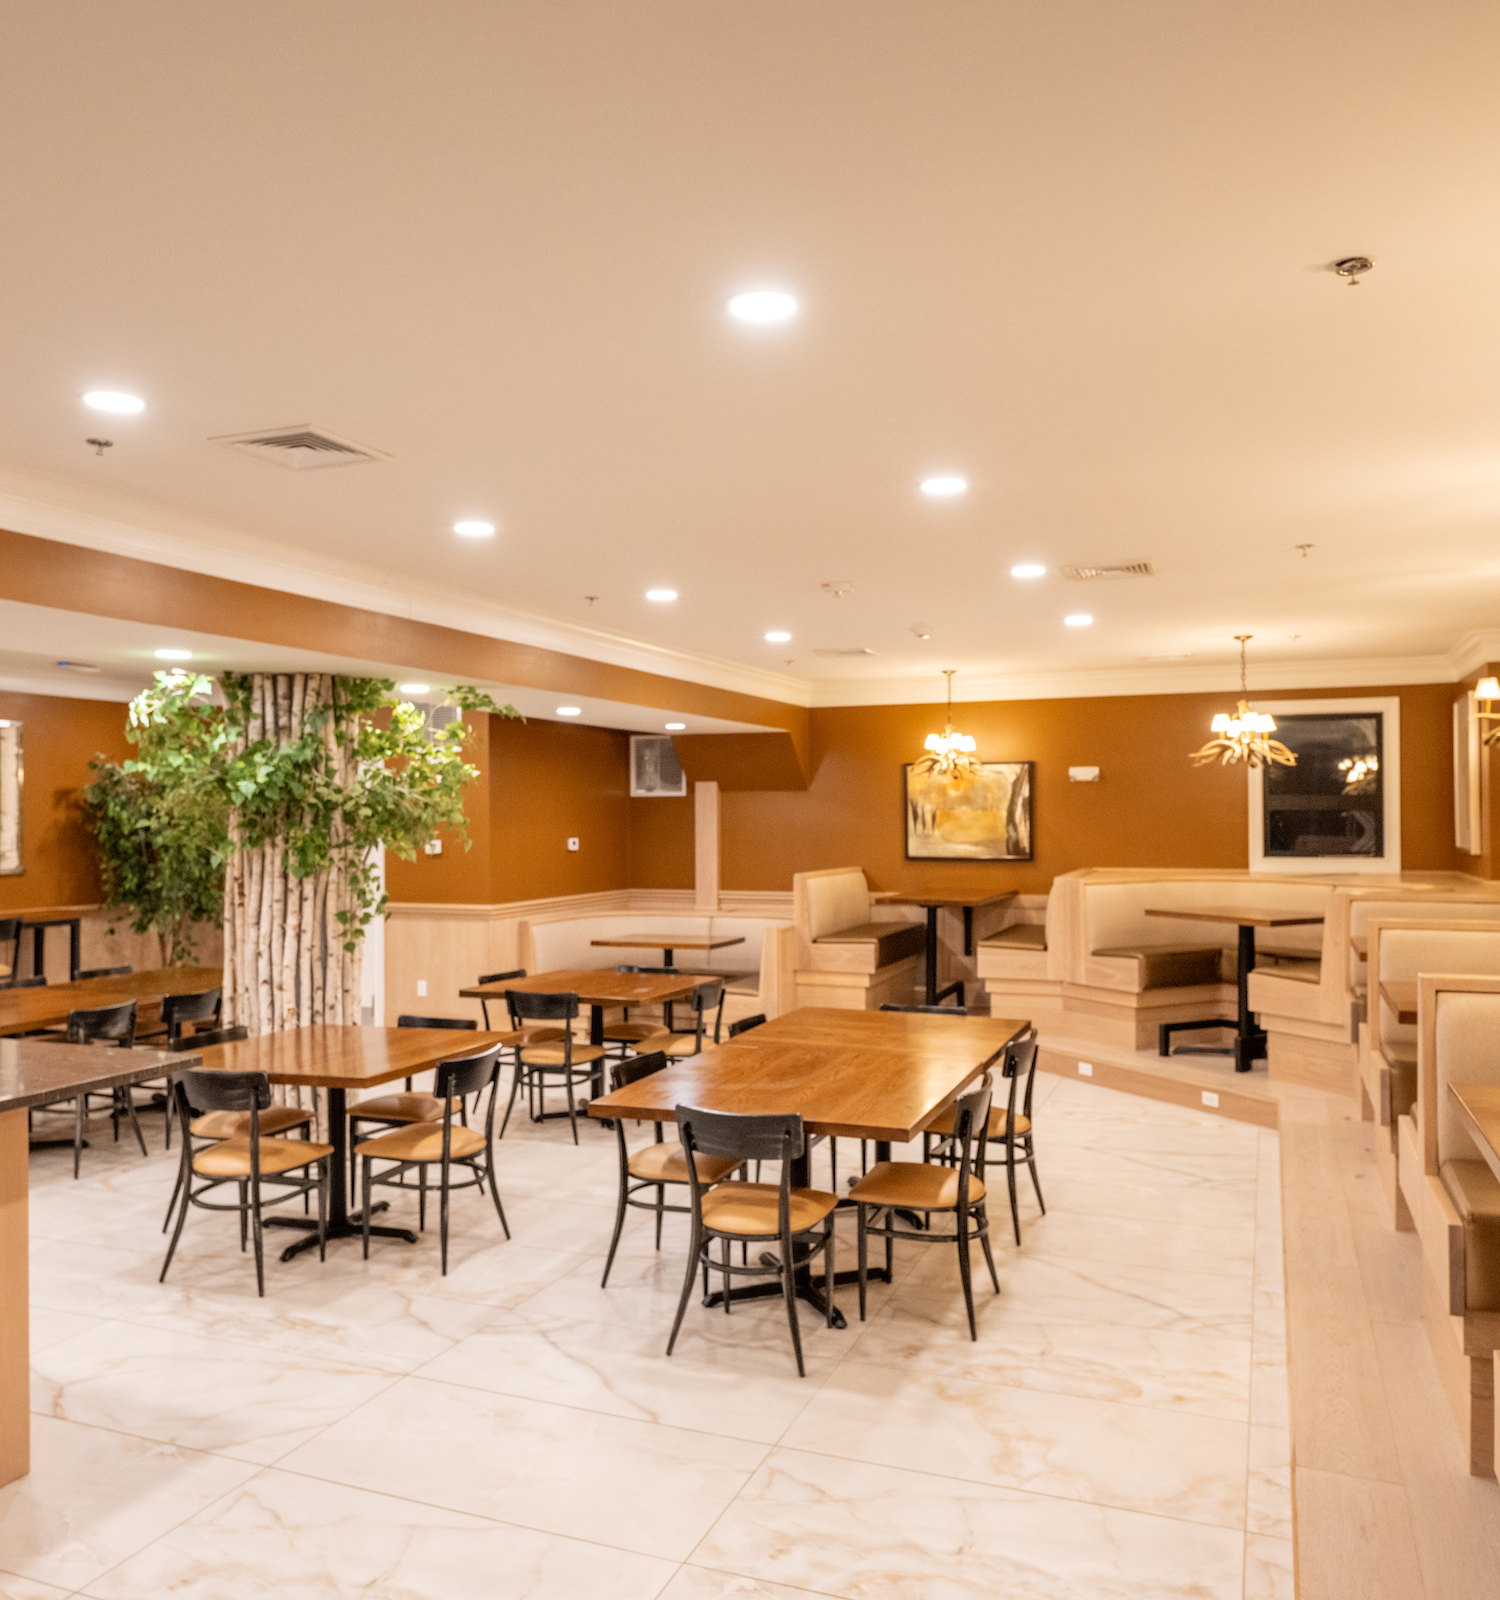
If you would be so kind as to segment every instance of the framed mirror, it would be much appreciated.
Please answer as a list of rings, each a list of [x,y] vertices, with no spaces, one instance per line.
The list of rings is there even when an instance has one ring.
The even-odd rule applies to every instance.
[[[23,780],[22,751],[22,722],[0,719],[0,874],[17,875],[25,871],[22,862],[21,807]]]

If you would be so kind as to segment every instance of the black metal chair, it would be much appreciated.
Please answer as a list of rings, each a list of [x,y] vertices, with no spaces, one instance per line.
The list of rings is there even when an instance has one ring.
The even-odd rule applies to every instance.
[[[222,1009],[222,987],[192,993],[168,995],[162,998],[158,1026],[148,1033],[137,1033],[137,1044],[163,1039],[166,1050],[181,1050],[184,1030],[188,1024],[219,1021]],[[159,1097],[154,1103],[165,1108],[165,1145],[170,1150],[173,1112],[170,1084],[162,1079],[162,1088],[156,1091]],[[133,968],[127,966],[79,976],[105,976],[130,973]],[[140,1088],[154,1087],[155,1079],[149,1084],[141,1084]]]
[[[427,1017],[410,1014],[403,1014],[397,1018],[397,1028],[444,1028],[471,1031],[477,1030],[478,1024],[472,1019],[463,1018]],[[405,1079],[405,1091],[411,1092],[414,1079],[410,1076]]]
[[[133,973],[133,966],[128,964],[118,966],[98,969],[79,970],[74,981],[129,975]]]
[[[664,1142],[662,1122],[654,1123],[655,1141],[631,1154],[625,1136],[625,1119],[618,1118],[614,1120],[618,1139],[620,1184],[615,1223],[600,1287],[606,1287],[625,1220],[627,1206],[653,1212],[655,1216],[655,1246],[660,1251],[663,1215],[668,1212],[691,1214],[691,1205],[668,1205],[665,1200],[666,1184],[686,1185],[690,1182],[682,1144]],[[668,1058],[659,1050],[619,1064],[613,1073],[616,1088],[632,1084],[665,1068]],[[704,1155],[699,1158],[698,1169],[706,1184],[720,1181],[744,1165],[735,1158]],[[655,1189],[655,1202],[631,1198],[642,1189]]]
[[[524,979],[527,975],[526,969],[516,969],[511,971],[482,975],[477,980],[480,985]],[[550,1042],[561,1037],[562,1030],[544,1027],[524,1029],[528,1042]],[[491,1026],[485,997],[480,997],[485,1030],[490,1032]]]
[[[368,1260],[372,1187],[378,1185],[410,1190],[402,1175],[416,1167],[419,1171],[419,1225],[424,1228],[428,1165],[438,1164],[440,1183],[440,1250],[442,1275],[447,1273],[450,1191],[488,1186],[506,1238],[510,1236],[495,1177],[494,1142],[495,1088],[502,1046],[495,1044],[472,1056],[441,1062],[436,1067],[436,1088],[443,1107],[441,1120],[412,1125],[379,1135],[354,1147],[361,1166],[364,1255]],[[453,1109],[471,1094],[481,1095],[486,1086],[492,1090],[483,1132],[454,1122]],[[450,1180],[453,1165],[465,1167],[473,1176],[456,1185]],[[391,1160],[395,1165],[376,1176],[372,1168],[375,1160]]]
[[[723,1309],[730,1313],[733,1277],[777,1275],[783,1290],[799,1376],[806,1376],[796,1305],[796,1276],[821,1250],[824,1256],[827,1325],[833,1326],[835,1277],[834,1220],[839,1198],[833,1193],[790,1187],[791,1163],[805,1152],[806,1139],[801,1115],[719,1113],[678,1105],[676,1118],[689,1176],[692,1228],[686,1275],[667,1350],[671,1355],[700,1266],[706,1287],[710,1270],[724,1275]],[[779,1184],[714,1182],[707,1162],[731,1157],[737,1165],[751,1159],[781,1161]],[[747,1259],[751,1242],[776,1243],[779,1251],[736,1264],[732,1261],[731,1244],[740,1244]],[[713,1240],[722,1241],[722,1261],[712,1259]],[[799,1259],[793,1245],[801,1245],[805,1252]]]
[[[514,1030],[522,1031],[526,1022],[562,1022],[561,1036],[553,1042],[524,1042],[517,1048],[517,1061],[511,1092],[499,1135],[503,1138],[516,1097],[524,1083],[527,1093],[528,1113],[535,1122],[565,1114],[545,1111],[545,1092],[549,1079],[558,1080],[566,1092],[573,1143],[578,1143],[575,1085],[593,1080],[600,1069],[593,1065],[607,1056],[602,1046],[575,1044],[571,1025],[579,1014],[580,1004],[577,993],[544,994],[509,989],[504,993]]]
[[[971,1338],[977,1340],[969,1248],[974,1238],[980,1241],[996,1293],[1001,1292],[989,1241],[985,1186],[975,1169],[983,1166],[992,1088],[987,1075],[981,1085],[956,1101],[953,1141],[959,1156],[957,1168],[913,1162],[880,1161],[850,1189],[849,1197],[857,1206],[860,1318],[866,1315],[868,1239],[872,1234],[884,1238],[887,1275],[893,1268],[893,1242],[898,1239],[927,1244],[956,1244]],[[929,1223],[934,1212],[955,1213],[955,1234],[933,1234]],[[928,1225],[921,1230],[896,1226],[897,1213],[923,1212]],[[879,1225],[871,1217],[883,1214]]]
[[[20,948],[24,920],[18,916],[0,918],[0,988],[18,986],[15,975],[20,962]]]
[[[768,1018],[763,1014],[756,1014],[730,1024],[727,1035],[732,1039],[748,1031],[765,1024]]]
[[[988,1148],[998,1142],[1004,1147],[1004,1157],[984,1155],[976,1168],[982,1178],[985,1167],[1005,1165],[1016,1244],[1021,1242],[1016,1179],[1017,1165],[1028,1168],[1042,1214],[1047,1213],[1035,1167],[1034,1130],[1031,1109],[1038,1048],[1036,1030],[1007,1047],[1001,1071],[1008,1084],[1006,1108],[991,1108],[987,1130]],[[952,1166],[958,1158],[953,1108],[949,1108],[930,1123],[923,1135],[924,1159]],[[1023,1082],[1020,1111],[1017,1107],[1018,1092]]]
[[[217,1139],[194,1151],[192,1137],[184,1137],[178,1178],[179,1212],[159,1280],[165,1281],[190,1205],[206,1210],[239,1212],[242,1253],[246,1247],[248,1234],[253,1234],[258,1293],[264,1297],[263,1205],[316,1191],[318,1201],[320,1261],[324,1256],[332,1146],[305,1139],[291,1140],[266,1136],[261,1119],[273,1109],[267,1073],[185,1069],[172,1077],[177,1114],[184,1128],[191,1128],[199,1116],[222,1116],[239,1119],[244,1132]],[[238,1188],[237,1204],[227,1206],[202,1198],[227,1183]],[[262,1191],[265,1184],[279,1185],[285,1192],[266,1201]]]
[[[138,1002],[131,1000],[110,1006],[75,1010],[68,1013],[65,1034],[45,1036],[47,1041],[72,1044],[114,1043],[119,1048],[130,1049],[134,1045]],[[115,1142],[119,1137],[119,1124],[122,1117],[129,1121],[144,1155],[148,1153],[128,1085],[105,1091],[81,1094],[72,1098],[74,1113],[74,1178],[79,1176],[85,1126],[92,1101],[108,1102]]]
[[[30,977],[14,979],[7,983],[0,981],[0,988],[21,989],[40,987],[46,986],[48,981],[45,974],[38,974]]]
[[[639,973],[644,974],[700,977],[706,981],[712,978],[713,974],[687,971],[675,966],[652,966],[631,964],[617,966],[616,971],[623,973]],[[666,1029],[670,1034],[678,1031],[675,1025],[674,1006],[685,1002],[679,999],[665,1001],[663,1009]],[[724,1003],[724,999],[721,993],[714,1025],[714,1042],[719,1043]],[[726,980],[720,979],[721,989]],[[628,1019],[628,1009],[624,1014]]]
[[[612,1048],[617,1060],[627,1060],[631,1053],[639,1052],[648,1042],[655,1044],[669,1034],[668,1022],[629,1022],[630,1010],[628,1006],[622,1008],[620,1021],[606,1020],[602,1029],[602,1037],[607,1050]],[[623,974],[635,973],[647,970],[631,964],[621,964],[616,967],[616,972]]]
[[[670,1034],[655,1045],[671,1058],[679,1059],[702,1053],[707,1028],[706,1016],[710,1012],[714,1013],[713,1044],[719,1044],[725,992],[723,980],[710,980],[695,986],[690,999],[694,1014],[694,1031]]]

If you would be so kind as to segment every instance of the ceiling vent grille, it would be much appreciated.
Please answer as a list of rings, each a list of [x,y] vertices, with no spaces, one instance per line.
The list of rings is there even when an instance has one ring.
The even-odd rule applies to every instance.
[[[391,459],[387,454],[307,424],[295,424],[282,428],[214,438],[209,441],[294,471],[318,470]]]
[[[671,737],[654,736],[630,736],[631,773],[630,792],[632,797],[681,797],[687,794],[686,778]]]
[[[1152,562],[1144,560],[1088,565],[1063,565],[1059,570],[1064,578],[1076,581],[1152,577],[1156,576]]]
[[[858,647],[854,648],[819,648],[812,650],[811,654],[821,657],[830,658],[860,658],[874,656],[877,652],[867,647]]]

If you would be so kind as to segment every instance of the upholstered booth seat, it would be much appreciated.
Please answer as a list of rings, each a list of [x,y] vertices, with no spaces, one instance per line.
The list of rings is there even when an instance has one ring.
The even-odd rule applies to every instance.
[[[1185,987],[1221,983],[1221,947],[1216,944],[1179,944],[1175,945],[1110,947],[1093,950],[1093,956],[1101,958],[1132,958],[1137,962],[1138,990]]]
[[[1047,949],[1046,929],[1044,925],[1032,923],[1015,923],[981,940],[981,946],[1002,949],[1043,952]]]
[[[1465,1306],[1468,1311],[1500,1311],[1500,1183],[1483,1160],[1448,1160],[1441,1165],[1440,1174],[1444,1187],[1462,1221],[1464,1230]]]
[[[871,945],[875,952],[875,966],[879,968],[909,957],[923,955],[925,948],[925,928],[917,923],[866,922],[819,936],[814,942],[819,945]]]

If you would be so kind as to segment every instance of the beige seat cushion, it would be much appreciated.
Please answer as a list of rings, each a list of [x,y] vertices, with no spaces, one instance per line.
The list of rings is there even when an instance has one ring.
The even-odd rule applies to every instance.
[[[674,1058],[690,1057],[699,1053],[700,1049],[696,1033],[664,1035],[662,1039],[652,1041],[654,1050],[659,1050],[668,1056]],[[702,1049],[711,1048],[713,1043],[711,1032],[706,1032],[703,1039]]]
[[[549,1044],[533,1045],[527,1044],[520,1052],[520,1061],[529,1066],[564,1066],[568,1062],[566,1046],[562,1044]],[[571,1060],[574,1066],[596,1060],[604,1056],[605,1052],[601,1046],[573,1044],[571,1054]]]
[[[686,1183],[688,1179],[686,1159],[680,1144],[676,1141],[648,1144],[630,1155],[627,1167],[634,1178],[656,1182]],[[697,1170],[701,1183],[718,1183],[743,1164],[739,1158],[706,1156],[700,1153],[697,1159]]]
[[[250,1112],[209,1112],[194,1119],[189,1129],[195,1137],[221,1139],[240,1137],[248,1138],[251,1124]],[[312,1112],[293,1107],[273,1106],[259,1114],[259,1128],[263,1138],[311,1123],[313,1119]]]
[[[981,940],[980,944],[984,946],[1033,951],[1046,951],[1046,928],[1041,924],[1017,923]]]
[[[603,1037],[607,1042],[620,1043],[636,1043],[653,1038],[659,1035],[666,1036],[668,1031],[663,1023],[657,1022],[607,1024],[603,1030]]]
[[[909,1162],[877,1162],[863,1178],[850,1189],[849,1198],[859,1203],[928,1210],[953,1209],[958,1203],[959,1171],[953,1168]],[[975,1204],[984,1199],[985,1185],[972,1174],[969,1181],[969,1201]]]
[[[435,1096],[422,1092],[398,1092],[363,1100],[348,1108],[348,1116],[404,1123],[418,1123],[439,1120],[443,1117],[443,1102]]]
[[[1445,1161],[1441,1167],[1441,1179],[1464,1224],[1466,1285],[1464,1302],[1468,1311],[1500,1311],[1500,1183],[1483,1160]]]
[[[567,1029],[555,1026],[539,1025],[525,1025],[515,1032],[506,1035],[506,1044],[540,1045],[563,1039],[567,1033]]]
[[[251,1141],[246,1137],[232,1137],[207,1147],[193,1156],[193,1171],[205,1177],[248,1177],[251,1170]],[[271,1175],[295,1169],[332,1154],[333,1146],[309,1141],[261,1138],[259,1146],[259,1163],[262,1174]]]
[[[1114,947],[1096,949],[1091,954],[1101,958],[1133,958],[1137,963],[1139,989],[1144,990],[1217,984],[1221,982],[1219,945],[1191,944],[1185,945]]]
[[[702,1205],[703,1223],[717,1232],[747,1237],[775,1237],[778,1231],[779,1189],[776,1185],[734,1182],[721,1184],[704,1195]],[[790,1231],[798,1232],[815,1226],[838,1206],[838,1197],[831,1193],[807,1189],[791,1189],[789,1199]]]
[[[954,1131],[956,1108],[949,1107],[938,1115],[927,1127],[925,1131],[934,1135],[951,1136]],[[988,1120],[988,1137],[993,1140],[1005,1137],[1007,1114],[1005,1108],[991,1108]],[[1026,1135],[1031,1129],[1031,1120],[1023,1114],[1017,1112],[1015,1120],[1017,1136]]]
[[[354,1153],[359,1156],[408,1161],[441,1161],[443,1145],[443,1126],[441,1122],[428,1122],[394,1129],[357,1145]],[[450,1153],[453,1158],[468,1156],[484,1151],[485,1139],[481,1131],[454,1123],[451,1127]]]
[[[876,946],[876,967],[882,967],[925,951],[925,927],[915,923],[868,922],[819,936],[814,942],[821,945],[857,944]]]

